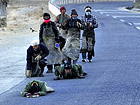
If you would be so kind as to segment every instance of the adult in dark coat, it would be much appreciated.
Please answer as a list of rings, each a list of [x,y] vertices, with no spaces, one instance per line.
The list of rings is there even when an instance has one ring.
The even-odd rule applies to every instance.
[[[48,48],[44,45],[46,44],[40,43],[39,45],[39,41],[35,40],[33,41],[32,41],[30,46],[27,50],[27,60],[26,58],[27,62],[27,69],[26,73],[27,77],[28,77],[32,76],[31,71],[33,64],[37,64],[38,61],[39,63],[39,65],[41,70],[41,74],[38,76],[43,76],[44,68],[46,64],[45,63],[45,59],[44,59],[47,55],[48,57],[49,52]]]
[[[43,40],[43,35],[47,34],[45,35],[48,36],[52,36],[49,34],[52,34],[52,32],[48,33],[46,33],[44,32],[44,28],[51,27],[52,27],[52,31],[53,31],[55,39],[56,42],[59,43],[59,32],[57,28],[55,23],[50,20],[51,18],[49,14],[48,13],[44,13],[43,17],[44,21],[40,26],[39,37],[40,43],[45,43],[43,44],[47,43]],[[48,17],[48,19],[45,18]]]
[[[63,53],[67,59],[67,63],[71,64],[72,60],[74,65],[75,63],[76,65],[78,58],[79,60],[80,50],[80,30],[83,29],[83,25],[81,24],[81,20],[77,18],[78,16],[77,11],[74,9],[72,9],[71,12],[71,18],[65,22],[64,23],[62,26],[62,28],[67,30],[67,38],[66,43],[63,49],[62,50]]]
[[[49,50],[49,52],[50,52],[48,57],[47,58],[48,62],[47,63],[48,70],[47,73],[52,73],[53,71],[52,72],[53,68],[53,64],[55,66],[59,66],[62,62],[60,61],[62,61],[61,57],[61,53],[59,45],[59,32],[56,26],[55,22],[51,21],[51,19],[50,14],[46,13],[44,13],[43,17],[44,21],[41,25],[40,28],[39,37],[40,43],[42,42],[46,45]]]

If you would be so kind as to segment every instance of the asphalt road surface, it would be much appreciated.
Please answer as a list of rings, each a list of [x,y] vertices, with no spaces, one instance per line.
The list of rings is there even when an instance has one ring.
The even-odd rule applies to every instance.
[[[87,63],[89,62],[83,63],[81,61],[81,55],[78,63],[83,65],[84,71],[88,73],[85,79],[76,79],[53,81],[54,74],[48,74],[44,73],[45,77],[30,78],[24,79],[18,84],[12,88],[0,94],[0,105],[33,105],[31,104],[38,105],[140,105],[140,71],[139,67],[140,63],[140,46],[139,48],[140,42],[140,35],[139,37],[140,29],[140,14],[122,9],[122,7],[132,6],[132,2],[106,2],[101,3],[77,4],[70,5],[66,5],[67,10],[68,14],[73,7],[78,11],[79,19],[84,13],[84,5],[88,5],[92,6],[93,10],[93,14],[97,17],[97,20],[99,24],[99,28],[95,30],[96,32],[96,37],[95,56],[92,63]],[[26,98],[21,96],[20,93],[24,88],[28,81],[34,80],[38,80],[47,81],[48,85],[55,89],[55,93],[50,93],[44,96],[37,98]],[[23,73],[18,79],[24,78]],[[22,61],[19,65],[25,65]],[[15,69],[18,71],[19,66]],[[23,54],[21,58],[24,58]],[[13,83],[16,81],[10,81]],[[9,87],[7,85],[5,88]]]

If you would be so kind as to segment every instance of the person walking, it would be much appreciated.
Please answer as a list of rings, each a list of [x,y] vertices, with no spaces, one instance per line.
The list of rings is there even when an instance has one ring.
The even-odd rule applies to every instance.
[[[47,47],[49,50],[49,54],[47,58],[47,65],[48,69],[47,73],[52,73],[53,71],[53,65],[56,66],[60,66],[62,60],[61,59],[61,53],[59,45],[59,32],[54,21],[53,23],[51,20],[50,14],[48,13],[44,13],[43,18],[44,22],[41,24],[39,33],[39,37],[40,43],[44,43]]]
[[[84,25],[84,29],[82,37],[82,45],[81,49],[82,57],[82,62],[86,62],[86,53],[88,53],[88,58],[89,62],[92,62],[92,57],[96,56],[95,55],[94,49],[95,43],[95,33],[94,29],[97,28],[98,28],[98,24],[95,16],[93,15],[92,14],[91,8],[92,9],[90,6],[86,6],[85,9],[85,13],[81,18],[82,24]]]
[[[60,10],[61,14],[57,15],[55,20],[57,28],[58,26],[59,28],[60,36],[66,39],[67,39],[67,37],[66,30],[63,30],[62,27],[63,22],[68,21],[66,20],[70,19],[70,17],[67,13],[66,15],[66,8],[65,7],[61,7]]]
[[[71,12],[71,17],[70,19],[66,21],[64,25],[62,25],[62,28],[66,30],[68,34],[68,37],[65,45],[63,49],[62,50],[63,54],[65,55],[67,59],[67,63],[71,64],[72,59],[73,60],[73,64],[76,64],[78,59],[79,59],[80,51],[80,30],[82,29],[82,25],[81,20],[77,18],[78,16],[77,11],[74,9],[72,9]]]

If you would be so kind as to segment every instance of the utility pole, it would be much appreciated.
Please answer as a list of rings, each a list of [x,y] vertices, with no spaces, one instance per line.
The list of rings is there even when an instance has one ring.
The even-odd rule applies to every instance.
[[[6,8],[9,0],[0,0],[0,27],[6,27],[7,25],[7,20],[6,22],[7,17],[7,13]]]
[[[139,8],[140,10],[140,0],[133,0],[133,7],[135,8]]]

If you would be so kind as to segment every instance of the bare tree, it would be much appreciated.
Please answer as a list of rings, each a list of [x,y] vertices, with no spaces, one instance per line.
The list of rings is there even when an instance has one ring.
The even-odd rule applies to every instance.
[[[133,0],[133,7],[136,8],[140,8],[140,0]]]
[[[0,0],[0,27],[6,27],[7,26],[6,17],[7,19],[7,14],[6,10],[7,4],[9,0]]]

